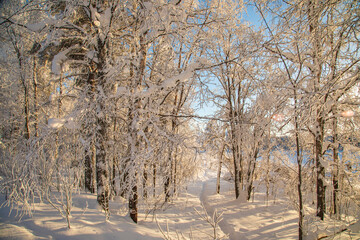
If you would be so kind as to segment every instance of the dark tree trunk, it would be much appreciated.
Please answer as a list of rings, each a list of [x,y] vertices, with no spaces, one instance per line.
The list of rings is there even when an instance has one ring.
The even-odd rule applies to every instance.
[[[220,192],[220,183],[221,173],[222,163],[222,159],[224,152],[225,146],[224,146],[220,154],[219,158],[219,162],[217,174],[217,178],[216,189],[217,194],[221,193]]]
[[[116,157],[113,157],[112,175],[111,179],[112,178],[111,182],[112,184],[112,192],[113,196],[116,196],[117,195],[116,186],[116,170],[117,164]]]
[[[23,57],[17,44],[17,42],[13,42],[14,47],[17,54],[18,61],[20,72],[20,77],[21,83],[23,87],[24,93],[24,105],[25,125],[25,139],[29,140],[30,138],[30,122],[29,117],[30,119],[29,113],[30,115],[29,108],[29,92],[25,77],[23,71]]]
[[[122,165],[120,170],[119,171],[120,180],[119,182],[120,192],[120,196],[124,198],[125,198],[127,193],[128,193],[128,182],[127,184],[128,176],[128,171],[126,170],[127,166],[129,160],[125,160],[127,161],[123,164]]]
[[[105,212],[107,220],[109,217],[109,180],[108,165],[106,159],[106,123],[104,119],[100,117],[97,121],[97,133],[96,142],[97,140],[96,147],[96,169],[97,191],[97,200],[99,204]],[[100,109],[103,109],[100,102]]]
[[[236,141],[235,146],[235,150],[234,154],[235,154],[234,160],[235,182],[235,189],[236,197],[237,199],[240,195],[240,192],[242,188],[242,171],[241,166],[242,162],[241,158],[242,158],[240,151],[239,143],[240,142]]]
[[[96,187],[95,188],[96,178],[96,150],[94,140],[91,136],[91,133],[87,133],[87,139],[90,141],[89,144],[85,150],[85,156],[84,163],[85,167],[84,171],[84,177],[85,189],[89,190],[91,193],[95,193]],[[97,100],[95,98],[96,88],[95,73],[91,70],[88,75],[87,83],[88,85],[87,94],[90,99],[94,102]],[[87,123],[87,125],[85,125],[85,129],[88,131],[94,127],[93,123],[95,120],[89,117],[91,119],[92,119],[92,123]]]
[[[221,171],[222,159],[219,160],[219,164],[216,180],[216,193],[219,194],[220,194],[220,183]]]
[[[143,197],[146,199],[148,195],[147,190],[148,175],[147,172],[147,164],[144,164],[143,179]]]
[[[258,153],[258,148],[257,150],[256,148],[255,153],[253,157],[253,161],[252,159],[251,164],[249,167],[250,168],[248,172],[248,179],[247,196],[247,201],[249,201],[251,197],[251,194],[254,188],[253,187],[254,174],[256,165],[256,160]]]
[[[105,211],[106,219],[109,219],[109,196],[110,192],[109,185],[109,174],[108,165],[106,157],[106,146],[108,139],[107,132],[106,109],[106,100],[107,89],[104,70],[106,61],[106,53],[105,44],[98,35],[97,43],[98,55],[99,62],[96,65],[96,72],[97,78],[95,79],[96,83],[96,116],[96,145],[95,143],[96,151],[96,169],[97,191],[97,200],[99,204],[103,209]]]
[[[125,187],[125,193],[129,191],[129,196],[128,200],[129,204],[129,210],[131,219],[137,224],[137,206],[138,200],[137,177],[137,169],[135,169],[136,161],[136,155],[138,148],[139,143],[138,139],[137,130],[134,128],[136,119],[135,112],[133,111],[139,100],[135,98],[135,102],[133,102],[133,106],[129,109],[129,119],[128,132],[130,136],[129,138],[127,154],[128,158],[126,161],[126,165],[124,169],[125,172],[124,175],[123,183]]]
[[[166,179],[164,185],[165,201],[165,202],[169,202],[170,200],[170,176],[166,176]]]
[[[337,120],[336,116],[334,116],[333,123],[333,159],[334,165],[332,183],[333,181],[333,214],[336,216],[339,212],[338,199],[339,183],[338,179],[339,173],[339,164],[338,149],[339,143],[338,145],[337,126]]]
[[[271,147],[271,143],[270,126],[269,128],[269,145],[266,154],[266,203],[268,206],[269,197],[270,181],[270,175],[269,177],[270,169],[270,155]]]
[[[132,220],[136,223],[137,223],[138,219],[138,211],[137,207],[138,199],[137,187],[136,182],[132,188],[132,192],[131,195],[129,199],[129,206],[130,216]]]
[[[299,117],[295,116],[295,130],[296,152],[296,156],[298,168],[298,178],[297,189],[298,193],[299,209],[298,231],[299,240],[303,240],[303,217],[304,219],[302,192],[302,159],[300,153],[300,148],[299,131],[299,127],[298,118]],[[295,113],[297,109],[297,99],[295,95]]]
[[[34,55],[33,60],[33,79],[34,97],[34,123],[35,137],[37,137],[39,136],[38,129],[38,90],[37,73],[37,65],[36,58]]]
[[[165,202],[169,202],[170,200],[170,188],[169,190],[170,186],[170,177],[166,177],[166,180],[164,184],[165,200]]]
[[[323,119],[318,117],[317,122],[317,127],[315,139],[315,161],[317,173],[316,184],[317,182],[317,210],[316,215],[322,220],[324,220],[325,210],[326,212],[325,191],[325,183],[324,185],[325,177],[325,169],[321,162],[322,160],[322,145],[324,128],[323,123]]]
[[[165,202],[169,202],[170,201],[171,193],[171,186],[172,180],[173,168],[172,151],[172,146],[169,146],[168,151],[168,164],[170,164],[168,171],[168,173],[166,177],[164,184]]]
[[[325,210],[326,212],[325,191],[325,169],[321,162],[323,157],[322,148],[324,132],[324,121],[323,117],[324,113],[322,107],[323,106],[317,106],[316,117],[315,150],[315,162],[316,172],[317,206],[316,215],[322,220],[324,220]],[[310,70],[313,76],[314,93],[318,94],[321,89],[321,77],[323,66],[322,67],[321,50],[320,27],[319,20],[320,12],[316,10],[320,2],[316,1],[309,1],[308,8],[309,31],[312,37],[312,56],[313,66],[310,67]],[[315,103],[320,105],[322,103]]]
[[[177,176],[177,161],[178,153],[178,149],[176,146],[175,153],[173,161],[173,194],[176,194],[177,182],[176,180]]]
[[[242,179],[240,168],[239,166],[240,162],[240,155],[238,143],[235,129],[235,123],[232,122],[235,120],[231,120],[231,130],[232,146],[232,150],[234,169],[234,173],[235,195],[236,199],[240,196],[241,184],[241,177]]]
[[[85,189],[89,190],[91,193],[95,193],[95,191],[93,183],[93,169],[94,167],[92,163],[92,153],[91,149],[86,149],[85,152],[85,168],[84,181]]]
[[[116,186],[116,170],[118,163],[116,155],[116,149],[117,137],[116,139],[117,132],[116,134],[117,126],[117,121],[115,116],[113,124],[113,158],[111,183],[112,185],[112,193],[115,197],[117,195]],[[117,112],[117,108],[115,106],[115,112]]]
[[[156,195],[156,165],[154,162],[152,166],[153,166],[153,196],[155,199]]]
[[[217,179],[216,190],[217,194],[220,194],[220,180],[221,172],[222,164],[222,160],[220,160],[219,163],[217,175]]]

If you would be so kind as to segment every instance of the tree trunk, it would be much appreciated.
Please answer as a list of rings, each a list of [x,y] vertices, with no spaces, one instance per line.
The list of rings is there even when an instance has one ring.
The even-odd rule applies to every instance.
[[[247,201],[249,201],[251,197],[251,194],[253,190],[253,185],[254,175],[256,164],[256,160],[258,153],[258,149],[255,149],[255,153],[254,154],[253,159],[250,164],[252,165],[248,167],[251,169],[248,173],[248,179],[247,196]]]
[[[96,147],[94,142],[92,142],[91,145],[91,178],[91,187],[90,191],[95,194],[97,186],[96,169]]]
[[[30,138],[30,122],[29,117],[30,119],[29,113],[30,115],[29,108],[29,99],[28,86],[27,86],[25,77],[23,71],[23,62],[22,60],[23,58],[21,54],[20,50],[17,45],[17,42],[13,42],[14,47],[17,54],[18,61],[20,72],[20,77],[21,83],[23,87],[24,93],[23,97],[24,101],[24,105],[25,125],[24,123],[25,129],[25,139],[29,140]]]
[[[268,148],[266,152],[266,179],[265,177],[266,185],[266,205],[268,205],[269,197],[270,179],[269,175],[270,171],[270,160],[271,142],[271,138],[270,125],[269,127],[269,131],[268,135],[269,137]]]
[[[294,86],[294,111],[295,117],[294,115],[295,129],[296,153],[296,157],[298,168],[298,178],[297,189],[298,193],[299,209],[298,232],[299,240],[303,240],[303,218],[304,218],[302,188],[302,163],[300,143],[300,135],[299,137],[300,132],[299,119],[297,113],[298,115],[298,103],[296,89]]]
[[[127,160],[127,164],[125,176],[126,176],[125,182],[126,186],[126,190],[130,189],[128,201],[129,205],[129,211],[131,219],[137,224],[138,218],[137,207],[138,199],[137,176],[137,169],[135,169],[136,161],[136,154],[138,147],[138,143],[137,132],[134,126],[137,125],[133,122],[137,120],[131,108],[130,110],[131,114],[130,115],[131,123],[129,127],[130,135],[130,142],[128,142],[128,151],[127,155],[129,156],[129,160]]]
[[[92,162],[92,158],[91,154],[92,154],[91,148],[89,149],[85,149],[85,159],[84,166],[85,164],[84,175],[84,181],[85,189],[89,190],[92,193],[96,192],[95,191],[92,184],[92,177],[93,169]]]
[[[137,174],[136,163],[137,159],[136,155],[138,152],[139,143],[138,134],[136,127],[138,120],[138,114],[137,110],[140,108],[141,102],[141,98],[136,94],[140,94],[140,87],[142,83],[146,65],[146,54],[147,46],[144,37],[146,33],[141,33],[139,36],[139,40],[140,48],[137,56],[139,60],[139,64],[136,68],[135,62],[131,62],[130,72],[130,76],[132,79],[131,90],[134,96],[130,97],[129,118],[128,133],[130,134],[128,144],[128,164],[132,169],[127,169],[126,176],[132,178],[127,181],[131,184],[128,188],[132,190],[130,193],[129,200],[129,205],[130,217],[136,224],[138,220],[137,205],[138,201]],[[135,51],[135,46],[133,46],[131,50],[133,54]],[[133,175],[127,174],[130,170],[134,173]],[[134,75],[134,70],[135,68],[137,71]]]
[[[111,178],[112,190],[112,195],[115,196],[117,195],[116,186],[116,171],[117,163],[116,158],[114,153],[112,168],[112,178],[111,176],[112,180]]]
[[[219,158],[219,162],[217,174],[217,178],[216,191],[218,195],[220,192],[220,182],[221,174],[222,162],[222,158],[224,153],[225,147],[225,145],[224,145],[220,154]]]
[[[116,170],[118,162],[117,160],[116,153],[116,147],[117,137],[116,139],[117,121],[115,116],[113,126],[113,161],[111,182],[112,184],[112,193],[115,197],[117,195],[116,188]],[[115,106],[115,112],[117,112],[117,108]]]
[[[34,97],[34,123],[35,137],[37,137],[39,136],[38,127],[38,91],[37,74],[37,65],[36,58],[34,55],[33,60],[33,79]]]
[[[296,133],[295,132],[296,144],[296,154],[298,169],[298,181],[297,188],[298,192],[299,210],[298,230],[299,240],[302,240],[303,238],[303,220],[304,216],[303,209],[302,188],[302,160],[300,156],[300,151],[299,132],[298,119],[299,118],[295,117]]]
[[[255,169],[256,167],[256,162],[259,151],[258,145],[256,142],[256,132],[255,134],[256,128],[254,131],[254,140],[253,151],[254,151],[251,157],[252,159],[249,164],[249,166],[247,180],[248,185],[247,190],[247,200],[249,201],[251,197],[251,195],[254,189],[253,185]]]
[[[236,132],[235,127],[234,119],[232,119],[230,120],[231,126],[231,132],[232,146],[232,150],[234,169],[234,173],[235,195],[236,199],[240,196],[241,186],[241,180],[242,178],[240,168],[239,166],[240,162],[240,158],[239,143],[237,140]]]
[[[106,146],[108,139],[107,133],[106,108],[106,100],[107,102],[106,94],[107,96],[106,82],[104,70],[106,61],[106,53],[105,44],[98,35],[97,40],[98,57],[99,61],[96,65],[96,77],[95,82],[96,90],[96,136],[96,145],[95,143],[96,151],[96,169],[97,191],[97,199],[98,203],[102,208],[105,212],[106,219],[109,220],[109,196],[110,192],[109,183],[109,173],[107,160],[106,155],[107,151]]]
[[[170,164],[170,168],[165,180],[164,187],[165,198],[165,202],[169,202],[170,200],[170,187],[172,171],[172,162],[171,151],[171,147],[169,147],[168,151],[168,161]]]
[[[322,106],[317,106],[316,117],[315,150],[315,158],[316,174],[317,196],[317,208],[316,215],[322,220],[324,220],[325,210],[326,212],[325,191],[325,169],[322,163],[323,157],[322,148],[324,132],[324,126],[323,111]],[[321,52],[320,27],[319,29],[319,12],[316,8],[318,7],[319,1],[309,1],[308,9],[309,31],[312,38],[312,56],[313,65],[310,69],[313,76],[314,93],[319,94],[321,82],[322,65]]]
[[[137,206],[138,200],[137,187],[136,183],[135,183],[132,188],[132,192],[130,197],[129,200],[129,206],[130,216],[132,220],[136,223],[137,223],[138,219],[138,211]],[[136,175],[135,178],[136,180]]]
[[[339,212],[338,196],[339,186],[338,175],[339,177],[339,163],[338,150],[339,142],[338,144],[337,127],[337,120],[336,116],[334,116],[333,123],[333,169],[333,176],[332,180],[333,186],[333,212],[334,216],[337,216]]]
[[[217,174],[217,179],[216,190],[217,194],[220,194],[220,183],[221,173],[222,163],[222,159],[220,159],[219,162]]]
[[[145,162],[144,166],[143,177],[143,197],[146,199],[148,195],[147,190],[148,175],[147,172],[147,165]]]
[[[105,120],[101,117],[98,117],[97,122],[96,150],[96,169],[97,191],[97,200],[99,204],[105,212],[106,218],[108,221],[109,217],[109,180],[108,165],[106,159],[106,128],[107,128]],[[102,103],[98,103],[101,110],[104,110]]]
[[[168,176],[167,175],[164,185],[165,201],[165,202],[169,202],[170,200],[170,177]]]
[[[316,215],[322,220],[324,220],[325,210],[326,212],[325,191],[325,183],[324,185],[325,177],[325,169],[321,162],[322,160],[322,152],[323,130],[323,122],[322,118],[318,118],[317,125],[317,129],[315,139],[315,162],[317,174],[316,180],[317,190],[317,210]]]
[[[152,164],[153,168],[153,196],[155,199],[156,195],[156,164],[154,163]]]
[[[177,180],[177,163],[178,151],[178,147],[176,147],[175,150],[175,154],[173,160],[173,194],[176,194],[177,183],[176,178]]]
[[[124,198],[125,198],[127,193],[128,193],[128,186],[127,182],[128,178],[128,171],[126,170],[127,166],[129,160],[127,158],[124,163],[120,166],[121,168],[119,170],[119,174],[120,182],[119,180],[120,196]]]

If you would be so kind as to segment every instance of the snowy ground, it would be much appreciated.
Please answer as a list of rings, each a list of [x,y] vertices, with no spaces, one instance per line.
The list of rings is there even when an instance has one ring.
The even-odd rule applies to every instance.
[[[97,208],[96,196],[88,194],[74,195],[74,207],[72,213],[72,229],[67,229],[65,220],[49,205],[41,203],[35,205],[36,211],[32,217],[24,217],[20,222],[16,219],[15,212],[9,215],[9,210],[6,206],[0,209],[0,239],[87,239],[164,239],[159,229],[159,224],[166,235],[173,239],[183,236],[187,239],[212,239],[213,229],[210,224],[203,220],[194,209],[195,207],[200,214],[204,215],[204,211],[201,207],[202,203],[210,216],[217,209],[218,213],[223,213],[223,218],[217,231],[218,236],[227,236],[223,239],[243,240],[252,239],[297,239],[297,213],[283,200],[272,201],[267,205],[264,200],[264,195],[260,193],[255,194],[254,201],[248,202],[241,198],[234,201],[233,185],[222,180],[220,195],[215,194],[215,175],[205,173],[201,178],[188,185],[187,190],[171,203],[167,204],[164,208],[146,216],[145,211],[140,212],[138,224],[134,224],[122,209],[127,205],[123,202],[117,201],[111,203],[112,214],[109,222],[105,222],[104,214]],[[352,234],[349,230],[335,236],[335,239],[360,239],[359,228],[359,222],[351,226]],[[318,231],[313,235],[307,239],[316,239],[321,236],[321,231]],[[332,228],[328,226],[324,232],[329,233]],[[4,195],[0,199],[4,201]],[[155,215],[158,222],[155,221]]]

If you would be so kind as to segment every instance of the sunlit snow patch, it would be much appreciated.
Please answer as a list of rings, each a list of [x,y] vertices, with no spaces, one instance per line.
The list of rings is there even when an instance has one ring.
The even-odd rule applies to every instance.
[[[77,126],[73,118],[71,117],[70,117],[66,119],[60,118],[62,119],[54,118],[50,118],[48,121],[48,125],[49,127],[54,129],[58,129],[64,126],[69,129],[77,129]]]

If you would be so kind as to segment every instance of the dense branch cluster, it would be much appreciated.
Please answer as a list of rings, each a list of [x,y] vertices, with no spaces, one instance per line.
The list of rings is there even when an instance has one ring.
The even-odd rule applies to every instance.
[[[316,216],[322,220],[329,215],[338,219],[349,213],[344,206],[359,207],[356,189],[359,179],[359,91],[360,87],[359,24],[359,4],[355,1],[314,1],[310,0],[278,1],[231,1],[211,0],[205,1],[121,0],[63,0],[27,1],[17,0],[0,2],[1,53],[0,68],[1,79],[0,102],[0,163],[1,189],[7,192],[8,204],[20,204],[25,212],[31,212],[31,204],[34,199],[46,200],[67,218],[69,227],[73,192],[79,190],[94,193],[108,220],[110,215],[109,200],[115,196],[121,196],[128,204],[130,217],[137,223],[138,202],[169,202],[195,174],[199,165],[196,155],[201,147],[217,159],[218,179],[217,190],[219,194],[221,170],[225,166],[234,182],[234,194],[237,199],[243,193],[249,201],[257,185],[265,185],[267,200],[281,190],[291,199],[299,213],[299,239],[305,232],[305,203],[316,202]],[[196,104],[212,101],[217,111],[214,116],[200,116],[195,112]],[[246,9],[257,16],[259,24],[251,25],[243,19]],[[199,135],[193,125],[193,119],[207,120],[206,126]]]

